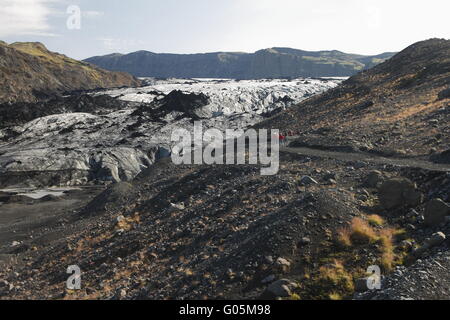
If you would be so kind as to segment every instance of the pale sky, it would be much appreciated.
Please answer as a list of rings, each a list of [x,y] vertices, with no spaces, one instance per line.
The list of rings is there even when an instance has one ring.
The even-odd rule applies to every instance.
[[[126,53],[140,50],[175,53],[190,53],[224,51],[238,51],[251,52],[268,47],[288,47],[306,50],[339,50],[349,53],[376,54],[388,51],[400,51],[412,43],[434,37],[450,39],[450,0],[309,0],[127,0],[0,0],[0,39],[9,43],[17,41],[41,41],[51,50],[79,59],[116,52]],[[81,9],[81,29],[69,29],[66,24],[72,13],[67,13],[67,9],[74,5]]]

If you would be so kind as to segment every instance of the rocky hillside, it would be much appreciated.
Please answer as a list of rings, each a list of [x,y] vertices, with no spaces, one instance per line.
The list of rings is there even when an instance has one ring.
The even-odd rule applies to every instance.
[[[227,52],[200,54],[161,54],[145,51],[139,51],[125,55],[117,54],[89,58],[85,61],[109,70],[128,72],[136,76],[145,77],[152,77],[203,78],[259,79],[270,78],[322,77],[339,76],[350,76],[360,71],[371,67],[391,57],[394,53],[386,53],[375,56],[365,56],[345,53],[337,51],[324,51],[314,52],[285,48],[273,48],[258,51],[252,54]]]
[[[450,92],[450,40],[433,39],[414,44],[384,63],[350,78],[340,86],[325,93],[306,100],[290,110],[258,125],[262,127],[284,128],[300,132],[302,137],[296,142],[296,146],[318,147],[325,149],[362,151],[386,155],[409,156],[427,156],[431,155],[435,158],[450,148]]]
[[[60,54],[51,52],[41,43],[14,43],[9,45],[0,41],[0,102],[31,102],[57,94],[69,91],[128,86],[135,86],[141,84],[138,80],[127,74],[118,72],[109,72],[84,62],[80,62]]]

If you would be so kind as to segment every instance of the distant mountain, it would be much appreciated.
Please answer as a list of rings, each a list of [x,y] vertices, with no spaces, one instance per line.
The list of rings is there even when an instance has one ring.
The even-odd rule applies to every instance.
[[[60,54],[51,52],[41,43],[14,43],[9,45],[0,40],[0,102],[33,102],[43,98],[68,91],[138,85],[140,82],[129,74],[106,71],[90,64],[72,59]]]
[[[323,51],[313,52],[287,48],[272,48],[258,51],[254,53],[222,52],[199,54],[161,54],[145,51],[140,51],[124,55],[119,53],[89,58],[83,61],[88,62],[108,70],[127,72],[139,77],[184,78],[223,78],[246,79],[308,77],[351,76],[362,70],[370,68],[392,57],[395,53],[385,53],[374,56],[367,56],[345,53],[338,51]]]

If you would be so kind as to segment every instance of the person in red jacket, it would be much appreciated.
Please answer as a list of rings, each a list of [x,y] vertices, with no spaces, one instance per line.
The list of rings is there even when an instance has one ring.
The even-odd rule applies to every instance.
[[[280,133],[279,138],[281,147],[282,146],[284,146],[286,138],[286,136],[284,136],[284,135]]]

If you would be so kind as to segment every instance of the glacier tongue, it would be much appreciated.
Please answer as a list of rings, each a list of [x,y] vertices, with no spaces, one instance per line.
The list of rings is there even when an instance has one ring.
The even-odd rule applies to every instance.
[[[285,80],[281,79],[267,80],[234,80],[212,79],[191,79],[187,80],[177,79],[163,80],[145,79],[149,85],[141,88],[120,89],[103,92],[124,101],[145,102],[150,102],[159,97],[163,94],[167,94],[175,90],[192,93],[202,93],[206,95],[210,98],[211,102],[208,108],[211,113],[228,115],[239,113],[264,114],[281,107],[286,107],[294,103],[298,103],[311,96],[335,87],[342,81],[342,78],[334,78],[330,79],[305,79]]]
[[[341,79],[321,79],[271,80],[245,81],[204,79],[181,80],[177,79],[167,80],[146,79],[148,85],[144,87],[111,90],[92,93],[94,97],[106,94],[128,102],[123,110],[91,113],[69,113],[57,114],[39,118],[20,126],[0,130],[0,187],[23,186],[40,187],[70,185],[82,185],[88,183],[110,181],[117,182],[131,179],[160,158],[169,155],[172,144],[170,140],[173,129],[182,128],[192,131],[194,118],[202,118],[204,131],[209,128],[228,129],[245,129],[263,120],[265,114],[281,110],[310,96],[325,91],[338,85]],[[173,103],[187,103],[183,110]],[[174,110],[168,108],[166,99],[171,101]],[[7,130],[16,132],[12,137],[8,137]],[[198,104],[193,110],[185,110],[192,107],[189,103]],[[184,92],[174,94],[175,89]]]

